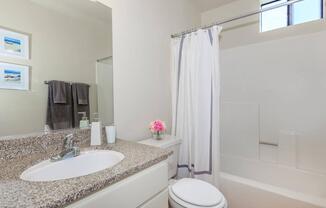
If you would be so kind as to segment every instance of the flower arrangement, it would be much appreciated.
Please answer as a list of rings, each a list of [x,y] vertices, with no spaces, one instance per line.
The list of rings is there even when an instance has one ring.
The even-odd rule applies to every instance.
[[[154,139],[162,139],[166,130],[166,126],[164,122],[160,120],[155,120],[150,123],[150,130],[152,134]]]

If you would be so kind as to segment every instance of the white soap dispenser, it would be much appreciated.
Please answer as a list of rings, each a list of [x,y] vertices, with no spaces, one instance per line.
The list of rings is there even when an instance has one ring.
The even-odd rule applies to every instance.
[[[80,121],[80,129],[85,129],[89,128],[89,121],[87,117],[87,113],[85,112],[79,112],[77,113],[82,115],[82,119]]]
[[[92,114],[94,115],[93,121],[91,125],[91,146],[96,146],[101,145],[102,141],[102,126],[99,118],[99,114],[97,113]]]

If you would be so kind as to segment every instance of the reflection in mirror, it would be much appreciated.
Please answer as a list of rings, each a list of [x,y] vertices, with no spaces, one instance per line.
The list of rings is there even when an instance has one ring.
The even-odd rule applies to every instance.
[[[24,1],[18,0],[0,0],[0,81],[0,137],[58,130],[70,128],[86,128],[97,112],[104,125],[109,125],[113,123],[113,82],[111,9],[97,2],[86,0],[28,0]]]
[[[97,62],[96,72],[96,76],[98,104],[98,110],[101,120],[102,124],[106,126],[111,125],[114,123],[114,116],[113,99],[113,62],[112,55],[111,57],[107,57],[99,60]]]

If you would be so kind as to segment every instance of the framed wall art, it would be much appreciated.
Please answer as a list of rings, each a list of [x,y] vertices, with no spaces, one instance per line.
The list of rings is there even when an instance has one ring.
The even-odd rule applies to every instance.
[[[29,59],[29,37],[28,35],[12,31],[2,28],[0,28],[0,56],[4,56],[9,57],[24,59]]]
[[[4,89],[23,90],[29,90],[29,66],[26,66],[14,64],[0,62],[0,89]]]

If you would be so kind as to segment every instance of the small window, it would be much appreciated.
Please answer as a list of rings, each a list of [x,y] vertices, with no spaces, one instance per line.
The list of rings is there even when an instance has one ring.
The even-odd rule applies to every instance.
[[[291,5],[284,6],[261,13],[261,32],[269,31],[275,29],[303,23],[315,20],[322,19],[323,17],[323,8],[324,10],[323,0],[303,0],[303,1],[295,3]],[[261,5],[261,9],[266,9],[281,4],[288,2],[288,0],[273,0],[275,1],[270,1]]]

